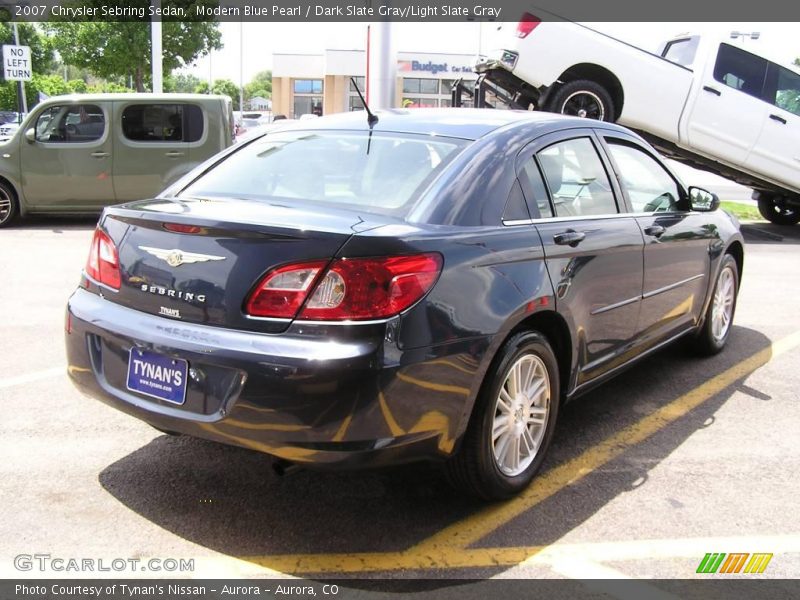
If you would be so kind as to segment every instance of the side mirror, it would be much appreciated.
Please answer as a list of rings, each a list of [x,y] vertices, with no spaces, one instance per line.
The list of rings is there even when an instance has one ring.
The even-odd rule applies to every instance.
[[[689,198],[692,210],[702,212],[710,212],[716,210],[720,204],[719,196],[702,188],[692,186],[688,188]]]
[[[29,128],[24,132],[24,136],[27,141],[33,144],[36,140],[36,136],[35,129],[33,128]]]

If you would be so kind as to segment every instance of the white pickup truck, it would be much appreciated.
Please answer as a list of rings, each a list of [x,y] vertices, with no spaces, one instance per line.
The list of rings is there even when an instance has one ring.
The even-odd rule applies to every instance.
[[[503,48],[480,60],[476,70],[513,100],[513,107],[538,109],[618,122],[639,132],[667,155],[751,187],[764,217],[777,224],[800,223],[800,69],[779,64],[742,48],[731,39],[687,34],[666,41],[657,56],[580,24],[561,21],[544,21],[526,12],[512,33],[504,38]]]

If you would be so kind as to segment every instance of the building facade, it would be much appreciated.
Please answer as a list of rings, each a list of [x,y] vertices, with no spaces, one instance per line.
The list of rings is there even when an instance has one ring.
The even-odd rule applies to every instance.
[[[361,91],[365,92],[366,54],[363,50],[327,50],[322,54],[273,54],[272,98],[274,114],[282,114],[289,118],[298,118],[305,114],[325,114],[357,110],[364,108],[350,79],[354,77]],[[449,107],[453,82],[459,78],[471,83],[477,77],[473,70],[474,55],[413,52],[399,52],[397,56],[397,81],[395,99],[395,107]]]

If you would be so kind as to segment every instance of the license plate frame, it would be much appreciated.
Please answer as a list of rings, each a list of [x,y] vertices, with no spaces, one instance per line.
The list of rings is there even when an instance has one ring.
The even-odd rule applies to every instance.
[[[128,368],[126,380],[126,385],[128,390],[176,405],[184,405],[186,398],[188,367],[188,360],[170,357],[153,351],[132,347],[129,352]]]

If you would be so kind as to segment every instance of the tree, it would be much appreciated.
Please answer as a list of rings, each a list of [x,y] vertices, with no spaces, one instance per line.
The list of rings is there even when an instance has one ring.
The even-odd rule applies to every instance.
[[[198,86],[203,83],[201,79],[191,74],[178,73],[167,76],[164,80],[164,91],[167,92],[190,93],[195,93]]]
[[[272,73],[269,69],[256,74],[251,82],[245,85],[244,92],[245,97],[247,100],[259,96],[266,98],[271,98],[272,88]]]
[[[120,77],[133,80],[135,89],[141,92],[150,84],[151,56],[150,21],[134,18],[122,18],[118,21],[68,22],[49,22],[44,26],[53,35],[53,44],[65,63],[90,70],[96,76],[111,79]],[[179,21],[164,20],[162,36],[163,54],[163,68],[165,73],[192,63],[198,58],[222,47],[219,23],[187,20]],[[141,8],[145,15],[150,4],[149,0],[128,0],[123,4],[127,8]],[[98,8],[109,5],[108,0],[84,0],[79,4]],[[195,2],[190,0],[177,3],[186,8],[186,14],[193,14]]]
[[[241,110],[239,103],[239,88],[233,81],[226,79],[222,79],[220,80],[215,80],[212,87],[212,93],[216,94],[227,95],[233,100],[233,110]]]

